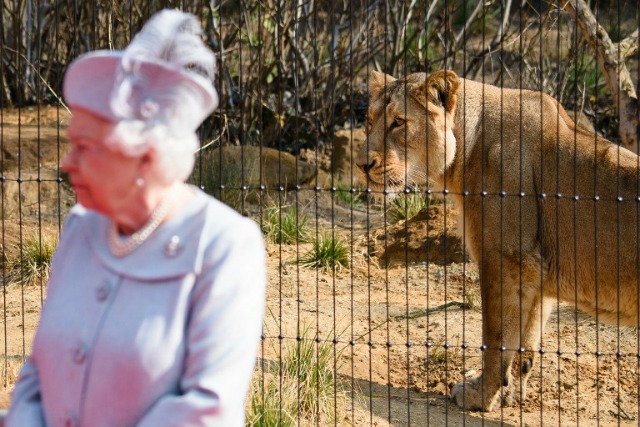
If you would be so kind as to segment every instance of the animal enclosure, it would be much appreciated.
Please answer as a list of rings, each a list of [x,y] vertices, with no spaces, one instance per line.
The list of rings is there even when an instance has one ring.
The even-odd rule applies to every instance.
[[[174,6],[200,17],[205,40],[217,55],[216,87],[221,104],[199,130],[201,145],[190,182],[256,221],[263,230],[268,257],[268,284],[263,336],[246,410],[247,425],[425,426],[460,425],[637,425],[640,421],[639,247],[640,213],[640,161],[637,157],[640,5],[627,0],[487,1],[482,0],[250,1],[59,1],[5,0],[2,4],[0,123],[2,294],[0,361],[4,406],[29,349],[46,295],[48,270],[64,220],[75,198],[59,166],[68,146],[66,130],[70,114],[60,94],[65,67],[79,54],[96,49],[122,49],[154,11]]]

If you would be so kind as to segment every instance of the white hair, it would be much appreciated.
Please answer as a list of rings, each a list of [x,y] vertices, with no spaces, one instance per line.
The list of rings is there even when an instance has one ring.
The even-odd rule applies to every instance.
[[[128,156],[135,157],[145,154],[152,147],[158,155],[157,173],[165,183],[186,180],[192,171],[195,159],[195,153],[199,145],[199,139],[191,123],[200,107],[194,94],[190,93],[190,86],[175,85],[164,88],[163,92],[155,91],[152,98],[147,95],[151,92],[140,88],[130,91],[141,95],[112,96],[112,109],[119,117],[127,117],[117,121],[111,134],[105,141],[106,144]],[[128,82],[124,82],[115,88],[121,91],[129,91]],[[124,98],[126,102],[119,103]]]
[[[192,172],[195,160],[195,152],[199,144],[199,139],[194,131],[181,135],[175,135],[171,128],[163,124],[157,124],[150,126],[141,121],[131,120],[123,120],[116,123],[111,133],[104,141],[108,147],[130,157],[142,156],[153,148],[157,156],[154,172],[164,184],[186,180]]]
[[[186,180],[192,171],[199,142],[195,130],[217,105],[217,95],[212,84],[215,67],[215,56],[204,44],[201,38],[201,28],[195,16],[175,10],[164,10],[153,16],[123,52],[115,73],[113,86],[108,103],[110,112],[115,119],[113,133],[104,141],[108,146],[128,156],[134,157],[141,156],[153,148],[157,155],[156,174],[165,183]]]

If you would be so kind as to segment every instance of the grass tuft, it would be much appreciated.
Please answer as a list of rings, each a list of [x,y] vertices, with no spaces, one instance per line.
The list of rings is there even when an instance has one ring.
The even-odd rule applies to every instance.
[[[296,205],[292,206],[279,208],[277,207],[271,207],[264,210],[262,221],[262,230],[265,236],[274,243],[283,244],[295,244],[297,241],[301,243],[310,241],[310,233],[308,225],[308,219],[305,213],[299,214]]]
[[[312,268],[324,268],[330,270],[335,270],[339,271],[343,267],[349,267],[349,248],[346,242],[329,233],[322,233],[314,243],[314,247],[300,259],[300,264],[305,267]]]
[[[18,248],[13,255],[9,256],[7,263],[11,278],[10,283],[14,284],[22,281],[25,285],[34,285],[40,283],[46,283],[49,277],[53,255],[57,246],[57,236],[46,234],[40,236],[36,234],[26,236],[23,240],[22,249]]]
[[[296,421],[293,415],[297,406],[297,399],[294,393],[296,385],[289,379],[283,378],[282,387],[277,378],[270,374],[263,377],[264,381],[262,385],[260,376],[255,376],[251,386],[249,405],[246,412],[246,426],[253,427],[287,427],[294,426]]]
[[[402,193],[395,198],[388,205],[386,214],[388,223],[393,224],[403,220],[407,220],[418,214],[423,209],[429,206],[429,201],[424,194],[414,193],[406,194]]]
[[[362,192],[358,188],[354,186],[357,191],[353,192],[351,191],[352,187],[350,183],[348,182],[339,181],[336,186],[335,198],[339,204],[349,207],[353,202],[353,206],[356,207],[361,206],[365,204],[365,199]]]
[[[304,418],[317,419],[332,413],[333,403],[335,396],[335,376],[333,362],[333,346],[326,340],[318,342],[307,337],[308,333],[304,331],[303,339],[288,348],[282,367],[284,377],[296,380],[298,407]]]
[[[438,343],[430,349],[429,356],[429,362],[438,365],[444,364],[447,360],[447,351],[444,347],[444,340],[443,342]]]
[[[262,375],[254,375],[246,416],[248,426],[266,427],[277,426],[290,426],[298,424],[299,418],[309,422],[314,422],[320,425],[330,425],[337,417],[334,406],[336,400],[347,399],[335,374],[334,357],[334,349],[330,339],[320,340],[310,337],[309,329],[304,329],[299,340],[289,343],[285,349],[280,364],[272,363]]]
[[[465,294],[464,299],[464,303],[466,307],[466,309],[470,310],[474,310],[479,309],[481,305],[480,306],[479,296],[475,293],[467,291]]]

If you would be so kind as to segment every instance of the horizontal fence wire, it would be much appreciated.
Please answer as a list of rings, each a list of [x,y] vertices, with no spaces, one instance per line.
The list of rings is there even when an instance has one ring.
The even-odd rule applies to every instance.
[[[637,154],[640,8],[622,0],[494,1],[433,0],[265,1],[211,1],[45,2],[5,0],[2,9],[0,121],[2,221],[2,408],[29,351],[46,293],[50,263],[61,227],[76,199],[59,164],[69,147],[66,131],[70,115],[60,90],[66,66],[78,55],[96,49],[123,49],[151,15],[162,8],[176,7],[200,18],[205,42],[216,54],[215,84],[221,104],[197,131],[201,141],[190,182],[255,221],[262,229],[267,250],[268,284],[262,341],[246,405],[247,425],[435,425],[638,425],[640,406],[639,272],[640,164]]]

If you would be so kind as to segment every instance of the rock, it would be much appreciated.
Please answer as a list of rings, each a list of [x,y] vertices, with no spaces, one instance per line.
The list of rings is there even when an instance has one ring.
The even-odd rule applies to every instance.
[[[277,190],[281,186],[288,190],[295,189],[296,185],[305,185],[313,182],[316,175],[316,168],[309,163],[301,160],[289,153],[280,151],[272,148],[251,146],[225,146],[201,154],[203,167],[199,170],[199,160],[196,161],[194,180],[197,184],[201,179],[204,186],[216,189],[221,185],[230,188],[239,188],[243,185],[256,188],[263,184],[267,190]]]
[[[316,149],[303,148],[299,150],[298,158],[302,160],[311,164],[318,169],[323,172],[330,173],[331,169],[331,160],[330,156],[326,153],[327,149],[323,147],[319,147]]]
[[[461,238],[454,233],[457,225],[457,212],[455,208],[447,206],[446,211],[447,229],[444,228],[445,209],[444,205],[432,205],[420,211],[417,215],[410,219],[386,228],[386,235],[382,229],[371,241],[369,249],[371,255],[378,258],[381,266],[389,266],[428,262],[441,265],[461,262],[467,258],[463,251]]]

